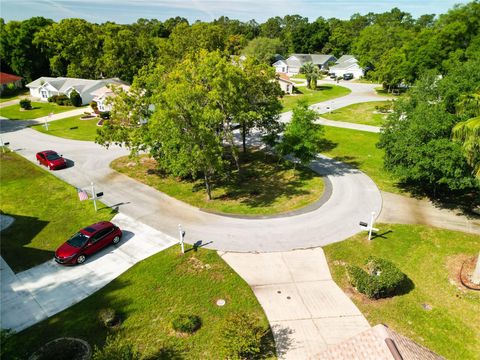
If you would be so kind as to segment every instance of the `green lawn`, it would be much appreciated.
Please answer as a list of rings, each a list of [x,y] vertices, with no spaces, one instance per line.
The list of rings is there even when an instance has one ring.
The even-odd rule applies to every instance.
[[[348,293],[372,325],[383,323],[402,334],[429,348],[448,359],[477,359],[480,352],[480,293],[458,288],[456,282],[462,254],[471,256],[478,254],[479,236],[423,226],[376,224],[383,235],[368,243],[365,232],[348,240],[324,247],[325,251],[334,280]],[[415,288],[406,294],[376,301],[369,300],[353,291],[346,278],[344,263],[361,265],[369,255],[385,258],[396,264],[413,282]],[[430,311],[424,309],[422,303],[432,306]]]
[[[189,251],[181,257],[179,246],[174,246],[139,263],[102,289],[81,302],[58,314],[11,337],[3,346],[10,350],[6,355],[6,359],[17,355],[19,359],[27,359],[29,355],[46,342],[59,337],[75,337],[84,339],[92,345],[102,346],[108,334],[119,336],[122,342],[130,343],[143,354],[142,359],[223,359],[221,343],[225,333],[224,329],[230,315],[237,313],[249,313],[257,319],[258,325],[268,331],[263,339],[265,344],[264,354],[271,359],[275,358],[275,351],[267,320],[262,309],[249,286],[219,257],[215,251],[201,249]],[[180,314],[197,315],[202,319],[202,327],[192,335],[177,334],[172,328],[171,321]],[[120,329],[107,331],[98,320],[98,313],[101,308],[114,308],[121,315],[122,323]],[[226,303],[222,308],[216,305],[217,299],[225,299]]]
[[[100,118],[94,118],[90,120],[80,120],[81,115],[67,118],[50,122],[49,123],[49,128],[48,132],[43,124],[32,126],[32,129],[55,136],[76,140],[94,141],[96,136],[96,132],[98,128],[97,123]]]
[[[347,88],[335,85],[322,85],[318,86],[316,90],[307,89],[306,87],[295,87],[301,94],[286,95],[282,98],[283,110],[282,112],[286,112],[292,110],[300,99],[306,99],[308,104],[310,105],[321,102],[348,95],[351,91]]]
[[[0,108],[0,116],[5,117],[11,120],[25,120],[34,119],[48,115],[53,112],[54,114],[76,109],[76,107],[70,106],[60,106],[54,103],[32,102],[32,110],[22,110],[19,105],[13,105],[2,108]]]
[[[323,117],[330,120],[338,121],[342,121],[361,124],[377,126],[381,126],[383,124],[385,117],[389,114],[374,113],[377,111],[375,107],[387,106],[392,103],[389,101],[379,101],[375,102],[370,102],[354,104],[352,105],[335,110],[330,113],[326,113],[321,115]]]
[[[0,183],[1,212],[15,218],[13,225],[2,232],[1,237],[1,255],[15,272],[22,271],[51,259],[54,255],[55,249],[79,229],[97,221],[110,220],[113,215],[110,209],[101,203],[97,206],[103,209],[95,213],[91,200],[80,202],[75,188],[63,182],[45,170],[26,160],[13,152],[0,153]]]
[[[347,129],[325,126],[325,136],[331,148],[323,152],[324,154],[354,166],[360,169],[373,179],[373,180],[381,190],[396,193],[402,192],[395,186],[396,182],[392,175],[383,169],[383,159],[384,151],[375,147],[379,139],[379,134]]]
[[[28,89],[26,90],[20,90],[12,94],[6,95],[1,94],[3,95],[0,98],[0,103],[1,103],[17,99],[21,99],[20,98],[29,94],[29,90]]]
[[[319,199],[323,192],[324,186],[323,179],[308,168],[298,168],[293,176],[292,163],[283,161],[279,163],[277,158],[260,152],[250,152],[248,157],[243,160],[243,178],[239,183],[236,178],[214,184],[212,194],[213,200],[207,201],[203,180],[193,181],[182,181],[176,178],[161,176],[156,170],[156,162],[148,157],[142,157],[140,162],[135,162],[126,157],[120,158],[111,163],[112,168],[159,190],[173,197],[197,207],[217,212],[224,213],[252,215],[264,215],[282,213],[303,207]]]

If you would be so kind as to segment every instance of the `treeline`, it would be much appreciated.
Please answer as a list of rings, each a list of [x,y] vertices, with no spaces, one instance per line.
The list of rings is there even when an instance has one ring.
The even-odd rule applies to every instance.
[[[178,17],[164,21],[140,19],[135,24],[121,25],[110,22],[94,24],[81,19],[66,19],[57,23],[41,17],[36,17],[23,21],[0,22],[0,58],[2,71],[12,72],[24,77],[27,81],[46,75],[93,78],[116,77],[131,82],[141,68],[154,62],[167,66],[180,62],[187,55],[203,49],[210,51],[222,51],[232,55],[245,54],[253,56],[264,62],[270,62],[276,53],[286,56],[292,53],[331,53],[338,57],[344,54],[354,54],[369,72],[367,76],[388,86],[395,86],[401,83],[412,84],[425,69],[435,69],[444,74],[459,64],[480,55],[480,3],[476,1],[456,7],[437,18],[433,15],[422,15],[417,20],[408,13],[395,8],[388,12],[378,14],[354,15],[348,20],[318,18],[310,23],[308,18],[297,15],[271,18],[261,24],[254,21],[243,22],[223,17],[209,23],[203,22],[188,23],[186,19]]]

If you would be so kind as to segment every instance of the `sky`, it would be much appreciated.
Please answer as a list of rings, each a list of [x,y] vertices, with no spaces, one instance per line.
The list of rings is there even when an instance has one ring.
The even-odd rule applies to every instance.
[[[378,13],[388,11],[395,6],[410,13],[415,17],[425,14],[438,14],[445,13],[457,3],[466,3],[470,1],[454,0],[307,0],[238,0],[234,1],[224,0],[0,0],[0,15],[5,21],[14,20],[24,20],[34,16],[41,16],[58,21],[65,18],[82,18],[95,23],[110,21],[123,24],[132,23],[141,18],[164,20],[173,17],[179,16],[187,18],[191,24],[196,20],[209,22],[221,16],[247,21],[253,19],[260,23],[264,22],[270,17],[296,14],[307,17],[312,21],[321,16],[327,19],[333,17],[341,19],[348,19],[354,13],[365,14],[369,12]]]

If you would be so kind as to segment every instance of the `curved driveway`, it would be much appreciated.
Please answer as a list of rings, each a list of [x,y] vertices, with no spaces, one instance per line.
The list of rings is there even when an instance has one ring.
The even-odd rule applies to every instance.
[[[28,128],[9,132],[7,123],[2,123],[2,140],[10,142],[10,148],[34,162],[34,155],[40,149],[54,149],[76,163],[68,169],[53,172],[56,176],[75,186],[88,189],[92,180],[96,185],[96,190],[105,192],[103,201],[110,206],[117,205],[121,212],[171,236],[177,237],[179,222],[187,232],[185,241],[195,243],[217,250],[244,252],[261,252],[282,251],[321,246],[346,239],[360,231],[359,221],[368,221],[372,211],[380,213],[382,201],[380,192],[372,180],[361,172],[336,161],[320,156],[312,164],[312,168],[329,179],[332,185],[332,193],[330,199],[321,207],[308,213],[281,218],[265,219],[240,219],[207,213],[170,197],[110,169],[109,164],[115,158],[128,154],[127,150],[117,147],[103,148],[96,144],[89,142],[70,140],[43,134]]]

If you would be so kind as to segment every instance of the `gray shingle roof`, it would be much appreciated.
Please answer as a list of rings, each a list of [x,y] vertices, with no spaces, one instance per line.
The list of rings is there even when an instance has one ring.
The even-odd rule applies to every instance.
[[[287,60],[287,64],[290,66],[296,66],[300,67],[302,66],[306,63],[311,62],[316,65],[323,65],[329,62],[330,61],[334,61],[337,59],[332,55],[310,54],[291,54],[289,58]],[[292,59],[292,57],[294,57],[297,59]]]

